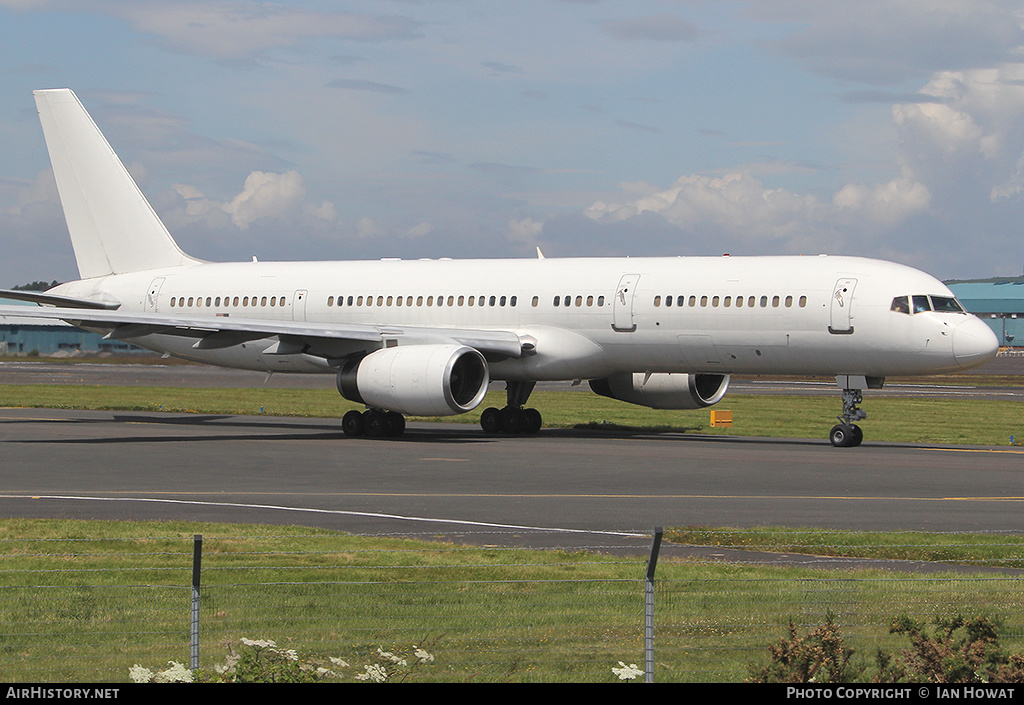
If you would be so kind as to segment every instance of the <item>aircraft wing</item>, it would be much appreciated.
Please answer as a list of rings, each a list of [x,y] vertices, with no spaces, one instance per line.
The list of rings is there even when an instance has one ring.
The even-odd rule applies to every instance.
[[[457,343],[472,347],[485,354],[519,358],[528,344],[512,331],[502,330],[449,328],[398,325],[394,326],[338,323],[321,323],[222,316],[198,317],[44,305],[37,307],[15,306],[0,306],[0,316],[42,318],[64,321],[77,327],[104,333],[106,338],[130,341],[152,334],[175,335],[197,339],[192,347],[196,349],[213,349],[224,348],[254,340],[277,338],[280,345],[274,350],[279,354],[298,352],[329,358],[337,357],[337,342],[380,343],[386,338],[393,338],[408,344]]]

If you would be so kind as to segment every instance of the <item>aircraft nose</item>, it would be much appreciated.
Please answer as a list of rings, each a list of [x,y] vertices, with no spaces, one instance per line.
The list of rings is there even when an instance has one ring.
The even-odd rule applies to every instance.
[[[953,354],[960,367],[966,369],[976,367],[993,359],[998,351],[998,339],[989,326],[976,317],[972,316],[955,327],[953,334]]]

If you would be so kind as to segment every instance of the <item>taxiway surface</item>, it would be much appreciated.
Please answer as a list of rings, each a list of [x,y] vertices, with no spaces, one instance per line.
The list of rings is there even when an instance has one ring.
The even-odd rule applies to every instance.
[[[825,440],[731,438],[674,434],[626,434],[548,429],[533,437],[487,436],[474,425],[410,424],[405,437],[389,441],[344,437],[336,420],[22,409],[0,409],[0,516],[248,522],[318,526],[355,533],[436,536],[477,544],[592,547],[647,546],[654,527],[690,525],[735,526],[808,526],[849,529],[960,531],[1024,531],[1024,449],[868,443],[856,449],[835,449]]]

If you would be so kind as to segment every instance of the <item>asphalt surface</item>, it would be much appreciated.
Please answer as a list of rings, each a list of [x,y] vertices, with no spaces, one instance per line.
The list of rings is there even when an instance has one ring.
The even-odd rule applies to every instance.
[[[411,424],[401,440],[346,439],[335,420],[18,409],[0,411],[0,516],[248,522],[318,526],[359,534],[437,537],[478,545],[585,548],[606,551],[647,551],[654,528],[687,525],[732,526],[809,526],[843,529],[1024,532],[1024,449],[887,444],[866,442],[858,449],[834,449],[824,440],[730,438],[673,434],[635,434],[546,429],[534,437],[487,436],[474,425]],[[832,567],[836,560],[670,546],[664,555],[700,555],[732,560],[781,561]],[[910,569],[945,569],[949,566],[892,565]]]

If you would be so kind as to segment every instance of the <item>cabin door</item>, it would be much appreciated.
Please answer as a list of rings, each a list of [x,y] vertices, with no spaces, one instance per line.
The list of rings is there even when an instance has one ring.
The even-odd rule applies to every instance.
[[[307,290],[296,290],[293,299],[293,321],[306,321],[306,306]]]
[[[613,319],[612,328],[619,332],[632,332],[637,329],[633,319],[633,306],[635,291],[640,275],[636,274],[626,274],[621,277],[613,299]]]
[[[836,282],[831,300],[829,333],[838,334],[853,334],[852,315],[852,306],[854,290],[857,280],[850,278],[842,278]]]
[[[153,280],[147,292],[144,304],[144,308],[146,312],[154,312],[158,311],[158,299],[160,290],[165,280],[165,277],[158,277]]]

